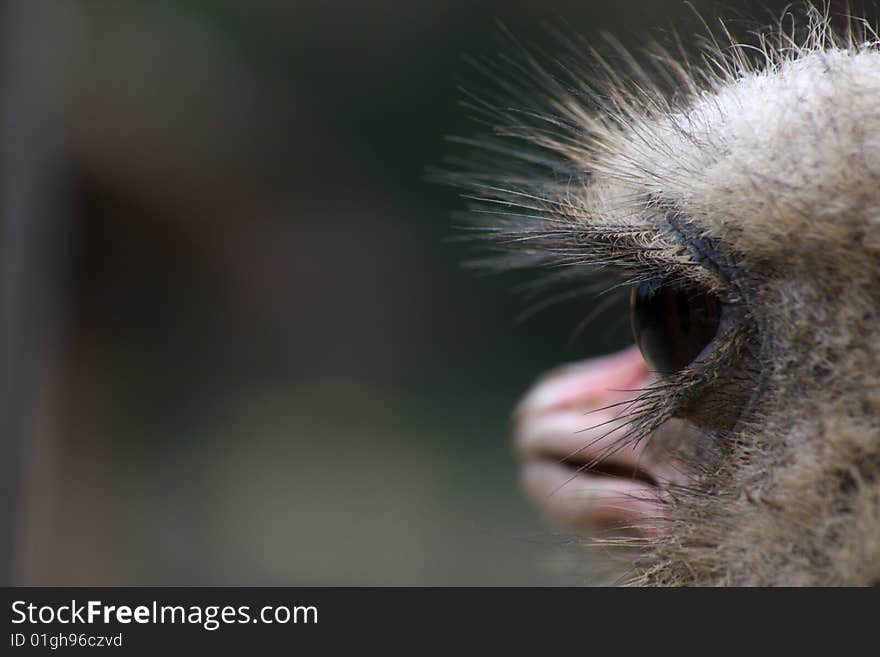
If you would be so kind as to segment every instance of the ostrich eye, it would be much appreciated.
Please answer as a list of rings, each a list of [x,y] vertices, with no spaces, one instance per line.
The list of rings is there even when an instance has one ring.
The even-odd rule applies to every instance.
[[[716,336],[721,321],[722,305],[716,297],[696,287],[683,285],[640,283],[632,286],[630,299],[631,321],[635,341],[650,368],[662,374],[670,374],[682,369],[691,363]]]

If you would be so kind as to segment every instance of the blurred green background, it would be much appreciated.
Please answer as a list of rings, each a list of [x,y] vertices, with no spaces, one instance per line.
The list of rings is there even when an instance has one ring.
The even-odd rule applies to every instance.
[[[51,153],[54,247],[32,257],[57,273],[44,300],[45,339],[28,354],[35,379],[32,413],[25,419],[21,508],[15,528],[17,581],[54,584],[443,585],[589,584],[609,581],[602,567],[572,538],[546,526],[521,497],[507,432],[511,409],[532,380],[547,367],[621,347],[630,340],[625,312],[611,313],[577,334],[593,300],[572,301],[517,323],[529,301],[511,291],[525,276],[481,276],[462,267],[471,250],[455,240],[450,214],[464,205],[455,191],[425,183],[424,170],[461,151],[444,137],[475,132],[456,86],[476,77],[461,56],[494,54],[499,21],[523,40],[554,50],[543,23],[562,21],[597,44],[606,30],[632,48],[676,25],[686,42],[701,27],[679,0],[428,1],[82,1],[29,3],[17,45],[6,46],[6,59],[33,63],[33,98],[50,130],[33,138]],[[726,15],[745,14],[765,23],[784,3],[733,3]],[[7,155],[7,180],[21,154],[34,152],[26,145]],[[693,3],[711,24],[719,13],[716,4]]]

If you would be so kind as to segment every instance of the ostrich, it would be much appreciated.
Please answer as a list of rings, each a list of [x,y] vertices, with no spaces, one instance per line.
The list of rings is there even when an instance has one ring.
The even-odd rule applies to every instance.
[[[610,294],[629,293],[635,347],[602,359],[565,366],[541,379],[516,410],[515,435],[526,491],[554,520],[592,536],[593,542],[637,548],[621,583],[636,585],[879,585],[880,576],[880,41],[868,22],[847,18],[840,30],[825,11],[810,8],[794,21],[790,15],[746,45],[729,36],[708,39],[699,56],[689,57],[653,46],[644,64],[619,49],[624,71],[593,53],[588,64],[580,62],[584,44],[563,35],[563,53],[547,65],[523,48],[500,64],[478,63],[497,83],[497,98],[471,97],[468,104],[493,130],[466,141],[475,150],[466,168],[451,176],[469,200],[470,226],[498,252],[487,260],[500,267],[544,268],[546,280],[585,288],[599,276]]]

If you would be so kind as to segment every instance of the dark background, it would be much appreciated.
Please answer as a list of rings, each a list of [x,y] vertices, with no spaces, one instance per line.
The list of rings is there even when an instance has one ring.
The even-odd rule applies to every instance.
[[[425,168],[460,152],[444,138],[475,132],[456,86],[477,77],[461,57],[493,54],[500,21],[521,39],[553,51],[544,22],[563,22],[599,45],[606,30],[634,49],[674,26],[687,44],[703,28],[681,1],[339,1],[96,1],[8,2],[4,58],[4,250],[6,259],[5,385],[9,474],[13,581],[50,584],[445,585],[582,584],[608,580],[575,540],[545,526],[520,496],[508,434],[510,410],[536,375],[557,363],[618,348],[629,340],[627,318],[621,309],[576,332],[593,303],[585,298],[516,322],[530,302],[512,291],[523,276],[484,276],[461,267],[470,249],[455,240],[450,214],[464,205],[455,191],[425,182]],[[700,0],[693,4],[711,25],[720,14],[769,22],[784,3],[729,3],[726,11]]]

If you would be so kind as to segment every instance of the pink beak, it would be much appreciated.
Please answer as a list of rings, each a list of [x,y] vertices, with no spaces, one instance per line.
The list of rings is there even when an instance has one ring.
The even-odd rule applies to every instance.
[[[527,494],[552,520],[566,528],[581,532],[594,532],[598,529],[628,528],[647,536],[655,536],[663,532],[669,512],[662,499],[661,484],[675,475],[669,464],[645,454],[646,441],[633,445],[620,440],[628,434],[623,417],[631,407],[626,402],[635,398],[651,381],[647,367],[637,348],[633,347],[612,355],[567,365],[552,371],[540,380],[521,402],[515,414],[515,444],[523,463],[522,480]]]

